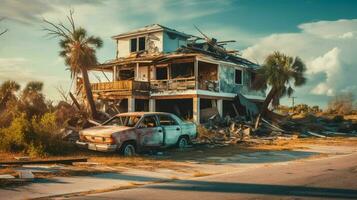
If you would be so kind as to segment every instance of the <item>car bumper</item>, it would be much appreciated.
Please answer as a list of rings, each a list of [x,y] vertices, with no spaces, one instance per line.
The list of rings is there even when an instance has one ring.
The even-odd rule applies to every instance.
[[[77,139],[76,144],[78,147],[87,149],[96,151],[107,152],[112,152],[116,151],[118,146],[114,144],[102,144],[90,143],[79,141]]]

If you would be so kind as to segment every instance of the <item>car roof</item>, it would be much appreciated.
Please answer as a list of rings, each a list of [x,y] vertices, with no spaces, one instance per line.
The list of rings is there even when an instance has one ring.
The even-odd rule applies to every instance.
[[[168,115],[173,115],[173,114],[165,112],[125,112],[127,113],[122,113],[115,115],[118,116],[136,116],[151,115],[161,114]]]

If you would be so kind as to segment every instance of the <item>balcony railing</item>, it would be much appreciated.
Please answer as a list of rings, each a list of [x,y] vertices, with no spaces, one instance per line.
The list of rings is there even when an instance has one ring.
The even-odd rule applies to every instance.
[[[149,94],[150,88],[150,83],[148,82],[137,81],[129,80],[119,80],[121,81],[108,82],[96,83],[92,83],[91,85],[92,91],[94,94],[99,93],[104,93],[120,95],[125,95],[140,94]]]
[[[191,89],[195,89],[196,84],[195,79],[195,77],[190,77],[188,78],[179,78],[164,80],[151,80],[151,89],[155,91],[178,90],[184,90]]]

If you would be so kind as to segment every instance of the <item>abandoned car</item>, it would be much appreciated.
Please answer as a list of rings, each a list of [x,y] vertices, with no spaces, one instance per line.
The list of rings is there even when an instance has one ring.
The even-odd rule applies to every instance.
[[[148,148],[163,147],[167,147],[177,145],[178,148],[184,148],[189,144],[191,140],[195,138],[197,134],[196,125],[189,122],[185,122],[173,114],[160,112],[133,112],[129,113],[118,114],[102,124],[102,125],[82,130],[80,133],[80,138],[76,143],[78,146],[97,151],[110,152],[117,151],[126,156],[134,155],[137,151]]]

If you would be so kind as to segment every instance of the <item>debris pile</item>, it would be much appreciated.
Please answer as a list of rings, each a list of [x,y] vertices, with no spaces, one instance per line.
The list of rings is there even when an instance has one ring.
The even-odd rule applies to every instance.
[[[215,115],[209,119],[208,123],[205,124],[198,127],[198,132],[199,136],[196,142],[199,143],[207,143],[218,144],[223,143],[227,144],[231,143],[235,143],[249,139],[252,131],[252,126],[253,126],[251,122],[246,122],[242,117],[230,118],[228,115],[225,119],[218,116],[220,115]]]

